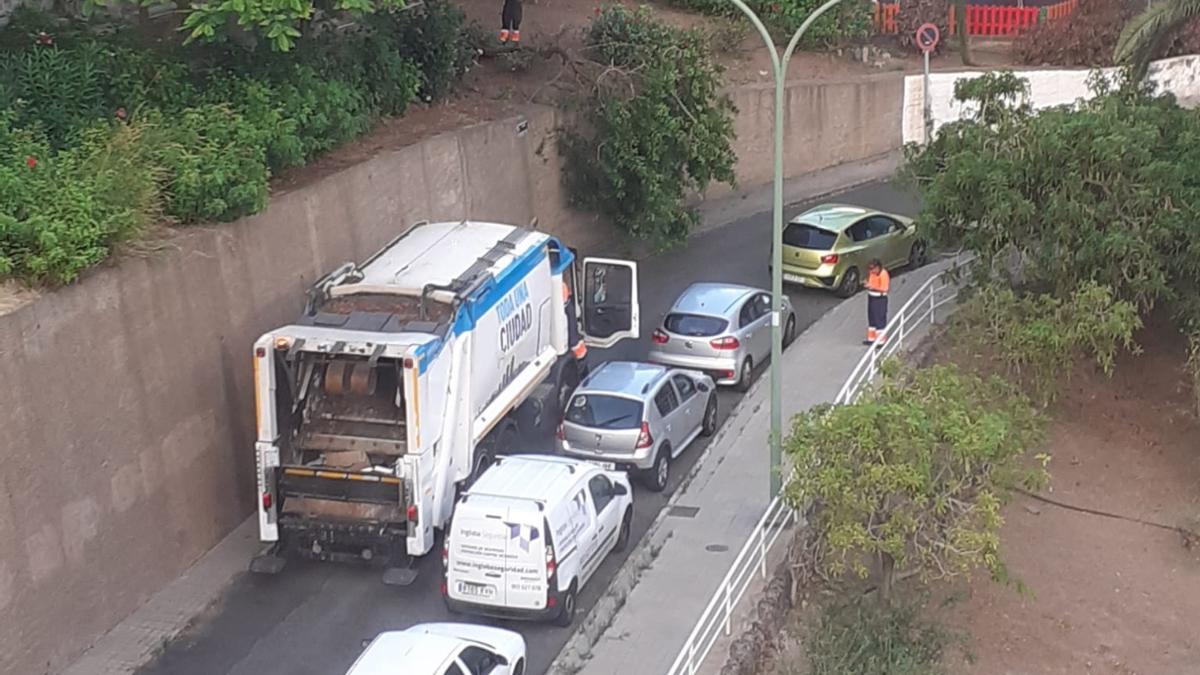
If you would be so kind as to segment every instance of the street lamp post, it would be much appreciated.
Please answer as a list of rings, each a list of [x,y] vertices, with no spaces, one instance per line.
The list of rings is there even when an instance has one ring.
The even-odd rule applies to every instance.
[[[842,0],[829,0],[811,13],[794,34],[781,57],[765,25],[743,0],[729,0],[749,18],[763,39],[771,56],[775,83],[773,220],[772,271],[772,331],[770,379],[771,392],[770,425],[770,499],[778,495],[782,487],[782,439],[781,376],[782,333],[781,317],[782,307],[783,155],[783,106],[787,65],[802,36],[812,23]]]

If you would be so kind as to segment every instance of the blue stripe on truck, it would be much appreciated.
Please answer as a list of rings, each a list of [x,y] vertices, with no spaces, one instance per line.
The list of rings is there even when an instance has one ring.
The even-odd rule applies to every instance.
[[[473,330],[479,318],[483,316],[530,274],[548,255],[547,244],[543,242],[529,250],[502,271],[493,279],[488,281],[460,306],[451,330],[451,335],[459,335]],[[416,351],[419,365],[419,373],[424,374],[428,366],[437,356],[445,345],[445,339],[436,339],[417,347]],[[562,253],[559,262],[560,271],[574,259],[568,248],[561,248]]]

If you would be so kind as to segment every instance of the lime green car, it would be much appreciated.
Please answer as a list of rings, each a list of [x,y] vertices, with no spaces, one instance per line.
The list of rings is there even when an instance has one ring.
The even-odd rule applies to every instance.
[[[853,295],[862,287],[870,260],[878,258],[888,270],[907,265],[917,268],[927,262],[927,248],[911,218],[844,204],[825,204],[813,208],[792,219],[783,230],[782,271],[785,282],[834,291],[845,298]]]

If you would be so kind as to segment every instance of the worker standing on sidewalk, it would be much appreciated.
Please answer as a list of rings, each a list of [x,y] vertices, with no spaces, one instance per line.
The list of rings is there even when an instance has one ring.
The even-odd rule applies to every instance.
[[[865,286],[868,296],[868,322],[867,337],[863,344],[871,345],[878,343],[882,344],[885,339],[884,332],[888,318],[888,295],[890,284],[890,276],[879,259],[872,259],[868,266],[868,278]]]

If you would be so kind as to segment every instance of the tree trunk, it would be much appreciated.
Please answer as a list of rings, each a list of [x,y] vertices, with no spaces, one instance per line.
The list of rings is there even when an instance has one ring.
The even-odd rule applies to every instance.
[[[879,589],[879,598],[881,603],[886,606],[890,606],[892,599],[893,589],[895,578],[895,560],[891,554],[884,552],[880,552],[879,557],[880,574]]]
[[[967,0],[954,0],[956,30],[959,40],[960,54],[963,65],[968,66],[974,65],[970,55],[969,37],[967,27]]]

